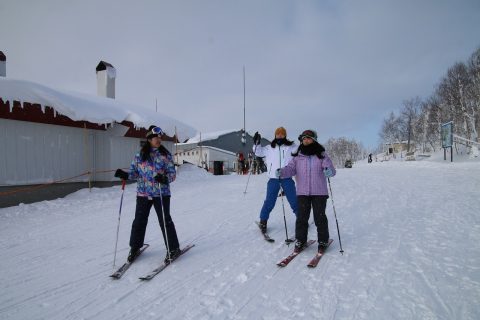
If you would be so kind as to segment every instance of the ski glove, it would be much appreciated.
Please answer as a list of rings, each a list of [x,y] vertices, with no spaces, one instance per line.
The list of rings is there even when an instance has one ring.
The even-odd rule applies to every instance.
[[[328,167],[324,169],[324,174],[326,178],[334,177],[332,176],[334,175],[332,169]]]
[[[255,145],[259,145],[261,140],[261,135],[257,132],[259,131],[255,132],[254,136],[253,137],[253,141]]]
[[[279,169],[276,169],[275,174],[276,177],[279,178],[281,177],[281,168],[277,168]]]
[[[155,181],[159,182],[160,184],[167,185],[169,184],[169,181],[167,176],[163,174],[159,174],[154,177]]]
[[[117,169],[114,175],[114,176],[123,180],[128,180],[129,174],[126,172],[120,169]]]

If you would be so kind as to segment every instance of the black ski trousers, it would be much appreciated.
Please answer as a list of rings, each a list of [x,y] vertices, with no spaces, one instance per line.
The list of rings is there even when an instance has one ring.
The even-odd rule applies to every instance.
[[[168,245],[171,252],[179,248],[179,244],[176,232],[175,226],[170,215],[170,196],[156,197],[152,198],[137,196],[135,218],[132,224],[130,239],[130,248],[139,248],[143,246],[150,210],[153,204],[155,209],[166,246],[167,246],[165,231],[165,224],[166,226],[166,231],[168,238]],[[163,207],[166,223],[163,222],[162,203],[163,201]]]
[[[308,225],[311,209],[313,206],[313,215],[315,224],[317,228],[317,238],[319,242],[328,242],[329,238],[328,220],[325,213],[328,196],[326,195],[317,195],[309,196],[299,195],[297,197],[298,207],[295,232],[297,241],[307,242],[308,230]]]

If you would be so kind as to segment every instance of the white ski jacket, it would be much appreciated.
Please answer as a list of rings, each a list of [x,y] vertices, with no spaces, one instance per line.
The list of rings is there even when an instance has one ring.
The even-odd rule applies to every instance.
[[[262,147],[261,145],[253,146],[253,151],[257,157],[265,157],[265,163],[269,177],[274,179],[278,179],[275,174],[276,170],[284,167],[289,163],[292,158],[292,152],[297,152],[298,146],[294,142],[292,145],[288,146],[284,144],[280,146],[276,145],[274,149],[269,145]]]

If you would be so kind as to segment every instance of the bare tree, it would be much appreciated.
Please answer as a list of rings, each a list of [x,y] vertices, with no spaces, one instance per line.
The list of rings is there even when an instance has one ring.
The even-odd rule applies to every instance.
[[[346,160],[357,161],[366,157],[367,152],[361,143],[358,142],[353,139],[350,140],[345,137],[338,138],[330,138],[327,142],[325,146],[326,149],[335,166],[344,166]]]
[[[468,62],[468,69],[469,75],[471,82],[470,81],[471,86],[469,91],[470,97],[470,107],[472,108],[471,113],[474,118],[473,131],[473,137],[478,142],[480,142],[477,128],[480,128],[480,47],[471,56]]]
[[[442,80],[439,87],[439,94],[445,107],[449,112],[455,124],[454,129],[455,133],[470,138],[473,128],[472,126],[475,115],[470,112],[468,97],[469,98],[468,90],[471,86],[467,66],[463,63],[458,62],[452,67],[448,69],[447,74]]]
[[[440,124],[450,121],[454,121],[454,134],[464,137],[472,152],[474,147],[470,141],[479,141],[480,121],[480,47],[472,55],[466,64],[458,62],[448,69],[446,75],[440,79],[439,83],[430,97],[422,102],[419,97],[414,98],[404,101],[398,118],[393,112],[384,120],[379,134],[384,143],[399,142],[403,140],[408,140],[408,150],[410,150],[411,141],[414,140],[419,143],[425,151],[428,145],[434,149],[440,142]]]
[[[415,97],[410,99],[403,102],[403,108],[401,112],[400,118],[403,128],[403,133],[406,137],[407,141],[407,152],[411,151],[410,150],[410,146],[412,138],[414,138],[414,129],[416,125],[418,118],[418,112],[421,105],[421,101],[419,97]]]

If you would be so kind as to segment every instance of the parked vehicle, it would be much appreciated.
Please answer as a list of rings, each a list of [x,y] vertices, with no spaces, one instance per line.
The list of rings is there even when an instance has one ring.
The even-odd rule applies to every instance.
[[[346,160],[345,163],[345,168],[352,168],[353,164],[352,160]]]

